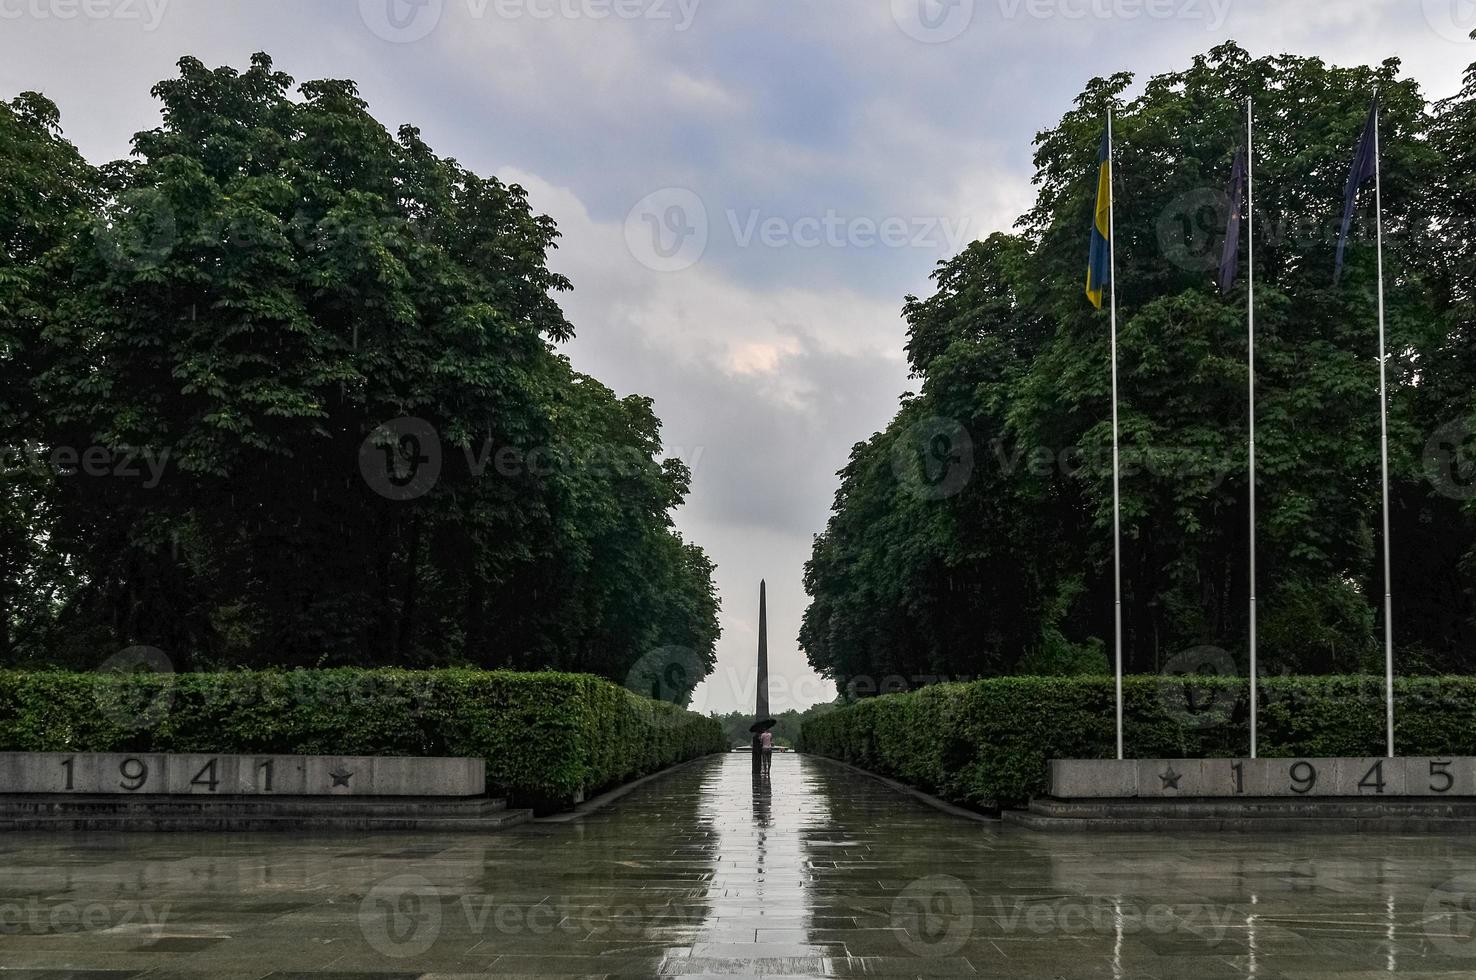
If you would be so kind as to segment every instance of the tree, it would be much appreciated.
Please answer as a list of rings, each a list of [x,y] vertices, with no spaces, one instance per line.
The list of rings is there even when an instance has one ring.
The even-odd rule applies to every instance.
[[[45,411],[26,382],[38,369],[43,348],[42,331],[64,285],[58,253],[89,217],[99,201],[100,177],[61,136],[57,106],[34,92],[22,92],[12,103],[0,102],[0,425],[5,455],[0,464],[6,491],[0,501],[0,650],[10,650],[18,644],[50,643],[51,610],[59,599],[53,584],[65,576],[64,560],[33,533],[56,519],[54,488],[43,464],[39,446],[28,441]]]
[[[134,138],[134,159],[102,167],[90,216],[53,249],[64,285],[41,312],[40,346],[15,379],[38,406],[12,433],[73,457],[49,482],[56,513],[28,525],[28,538],[65,563],[53,622],[75,645],[40,644],[14,651],[33,660],[91,663],[124,644],[157,645],[182,669],[241,665],[450,664],[592,670],[618,679],[654,646],[690,646],[705,675],[718,631],[710,563],[672,531],[670,511],[685,498],[689,477],[678,461],[661,461],[660,423],[645,398],[620,399],[554,351],[574,333],[553,296],[571,285],[545,262],[559,235],[551,219],[532,213],[522,188],[479,176],[432,152],[412,126],[386,132],[347,80],[308,81],[291,97],[292,80],[259,53],[244,73],[183,58],[179,76],[155,86],[164,121]],[[92,477],[87,452],[114,469],[122,456],[154,461],[158,479]]]
[[[799,744],[801,728],[805,722],[834,710],[838,706],[833,703],[820,703],[802,711],[791,709],[774,715],[776,726],[772,729],[775,745],[792,748]],[[751,745],[752,735],[749,729],[754,720],[752,715],[741,712],[732,712],[720,715],[714,712],[711,716],[721,722],[728,743],[734,747]]]

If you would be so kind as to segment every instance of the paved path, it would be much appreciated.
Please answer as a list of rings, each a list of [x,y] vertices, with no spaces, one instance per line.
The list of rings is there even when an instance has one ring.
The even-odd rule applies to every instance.
[[[0,846],[0,971],[0,978],[240,977],[601,976],[961,976],[1194,980],[1476,976],[1476,876],[1476,842],[1433,838],[1049,836],[952,819],[846,769],[789,754],[776,757],[771,784],[755,789],[746,755],[710,759],[644,786],[605,810],[574,822],[537,824],[477,840],[444,836],[302,837],[255,835],[2,836]]]

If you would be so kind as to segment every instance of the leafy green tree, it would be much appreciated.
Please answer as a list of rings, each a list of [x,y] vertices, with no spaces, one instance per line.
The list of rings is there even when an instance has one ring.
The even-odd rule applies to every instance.
[[[153,644],[186,669],[241,665],[471,665],[588,670],[620,680],[651,649],[675,644],[693,652],[692,686],[711,669],[717,609],[710,562],[673,532],[670,513],[688,493],[689,476],[679,461],[661,461],[660,424],[646,398],[618,398],[554,350],[574,333],[553,297],[571,285],[546,265],[559,233],[550,219],[532,212],[523,191],[434,154],[412,126],[390,133],[374,119],[350,81],[293,82],[260,53],[242,73],[183,58],[179,76],[156,85],[163,124],[134,137],[134,158],[100,168],[86,216],[50,249],[59,288],[38,310],[35,355],[7,366],[36,407],[11,429],[14,436],[112,461],[131,455],[156,462],[157,479],[95,476],[78,461],[47,478],[53,510],[17,521],[23,536],[62,563],[51,619],[71,648],[52,641],[12,650],[35,661],[95,662],[120,645]]]
[[[792,748],[798,745],[802,725],[807,721],[833,711],[838,706],[833,703],[821,703],[802,711],[791,709],[777,714],[773,717],[777,723],[773,730],[775,745]],[[752,736],[749,729],[754,720],[752,715],[741,712],[733,712],[720,715],[714,712],[711,716],[722,724],[725,737],[730,746],[751,745]]]
[[[33,436],[45,410],[27,383],[42,362],[42,332],[64,286],[59,255],[71,236],[87,224],[100,196],[100,177],[60,134],[59,112],[52,102],[33,92],[23,92],[10,103],[0,102],[0,443],[5,454],[0,467],[5,492],[0,499],[0,651],[20,645],[52,642],[51,611],[60,598],[55,583],[66,575],[63,560],[34,533],[56,519],[56,496],[44,465],[43,447],[27,438]]]

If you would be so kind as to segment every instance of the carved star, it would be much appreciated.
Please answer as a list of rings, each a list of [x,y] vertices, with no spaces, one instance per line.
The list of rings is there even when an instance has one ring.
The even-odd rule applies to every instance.
[[[1160,774],[1159,778],[1161,779],[1163,784],[1162,789],[1166,790],[1171,788],[1175,790],[1179,789],[1179,783],[1184,775],[1174,771],[1172,766],[1170,765],[1165,773]]]
[[[332,779],[332,787],[349,787],[349,781],[355,773],[346,769],[341,765],[328,773]]]

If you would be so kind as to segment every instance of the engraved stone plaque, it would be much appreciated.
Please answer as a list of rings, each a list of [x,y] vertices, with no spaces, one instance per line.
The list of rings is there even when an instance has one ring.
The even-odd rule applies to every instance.
[[[485,794],[485,761],[480,759],[323,756],[128,753],[0,753],[0,794],[78,794],[200,796],[322,796],[326,795],[467,797]]]
[[[1050,795],[1059,799],[1188,798],[1325,798],[1470,797],[1476,794],[1476,759],[1465,757],[1363,758],[1305,758],[1177,760],[1053,760],[1050,764]]]

